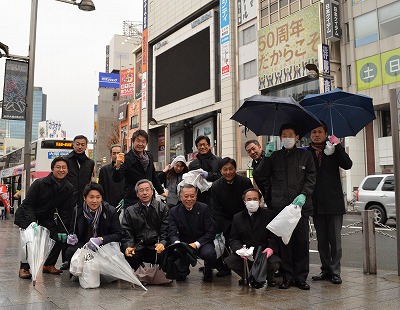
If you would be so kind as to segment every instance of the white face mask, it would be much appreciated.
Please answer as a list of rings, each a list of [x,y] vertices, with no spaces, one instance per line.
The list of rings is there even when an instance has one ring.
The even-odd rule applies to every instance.
[[[259,202],[257,201],[246,201],[246,206],[247,210],[251,213],[255,213],[258,210],[259,206]]]
[[[285,149],[289,149],[293,148],[293,147],[295,144],[296,143],[295,138],[282,138],[282,143],[285,148]]]

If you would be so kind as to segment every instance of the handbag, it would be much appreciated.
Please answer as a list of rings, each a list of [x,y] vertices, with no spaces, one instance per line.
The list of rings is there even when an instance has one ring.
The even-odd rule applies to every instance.
[[[291,204],[283,209],[267,226],[267,230],[268,229],[277,236],[281,237],[284,244],[286,245],[289,243],[291,236],[301,217],[301,207],[297,205]]]

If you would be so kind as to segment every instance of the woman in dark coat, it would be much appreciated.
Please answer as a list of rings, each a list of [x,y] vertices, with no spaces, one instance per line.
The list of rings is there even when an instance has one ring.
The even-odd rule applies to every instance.
[[[96,249],[95,244],[99,246],[111,242],[120,242],[122,238],[122,230],[117,213],[115,208],[102,200],[103,192],[103,188],[98,183],[90,183],[85,188],[83,192],[84,202],[82,205],[75,207],[72,219],[71,228],[71,233],[67,239],[67,243],[70,245],[66,252],[66,257],[69,263],[73,255],[77,249],[87,244],[89,248]]]

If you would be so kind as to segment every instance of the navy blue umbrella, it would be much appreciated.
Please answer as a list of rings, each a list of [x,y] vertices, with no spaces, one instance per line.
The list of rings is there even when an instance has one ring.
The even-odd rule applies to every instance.
[[[328,133],[336,136],[340,138],[350,136],[354,136],[369,123],[376,119],[373,107],[372,98],[364,95],[348,93],[339,89],[335,89],[331,91],[321,94],[317,94],[307,95],[300,103],[303,107],[315,115],[320,120],[325,122],[328,127]]]
[[[275,97],[269,96],[255,95],[246,99],[242,106],[238,110],[231,118],[243,125],[252,131],[257,135],[279,135],[280,126],[286,123],[291,123],[295,124],[299,135],[301,137],[316,127],[321,126],[321,124],[317,118],[311,113],[306,110],[291,97]]]

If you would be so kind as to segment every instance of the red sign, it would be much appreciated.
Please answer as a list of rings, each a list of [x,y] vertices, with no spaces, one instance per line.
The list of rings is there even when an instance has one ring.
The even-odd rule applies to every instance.
[[[134,68],[130,68],[128,69],[120,70],[120,97],[133,97],[135,93],[134,72]]]

